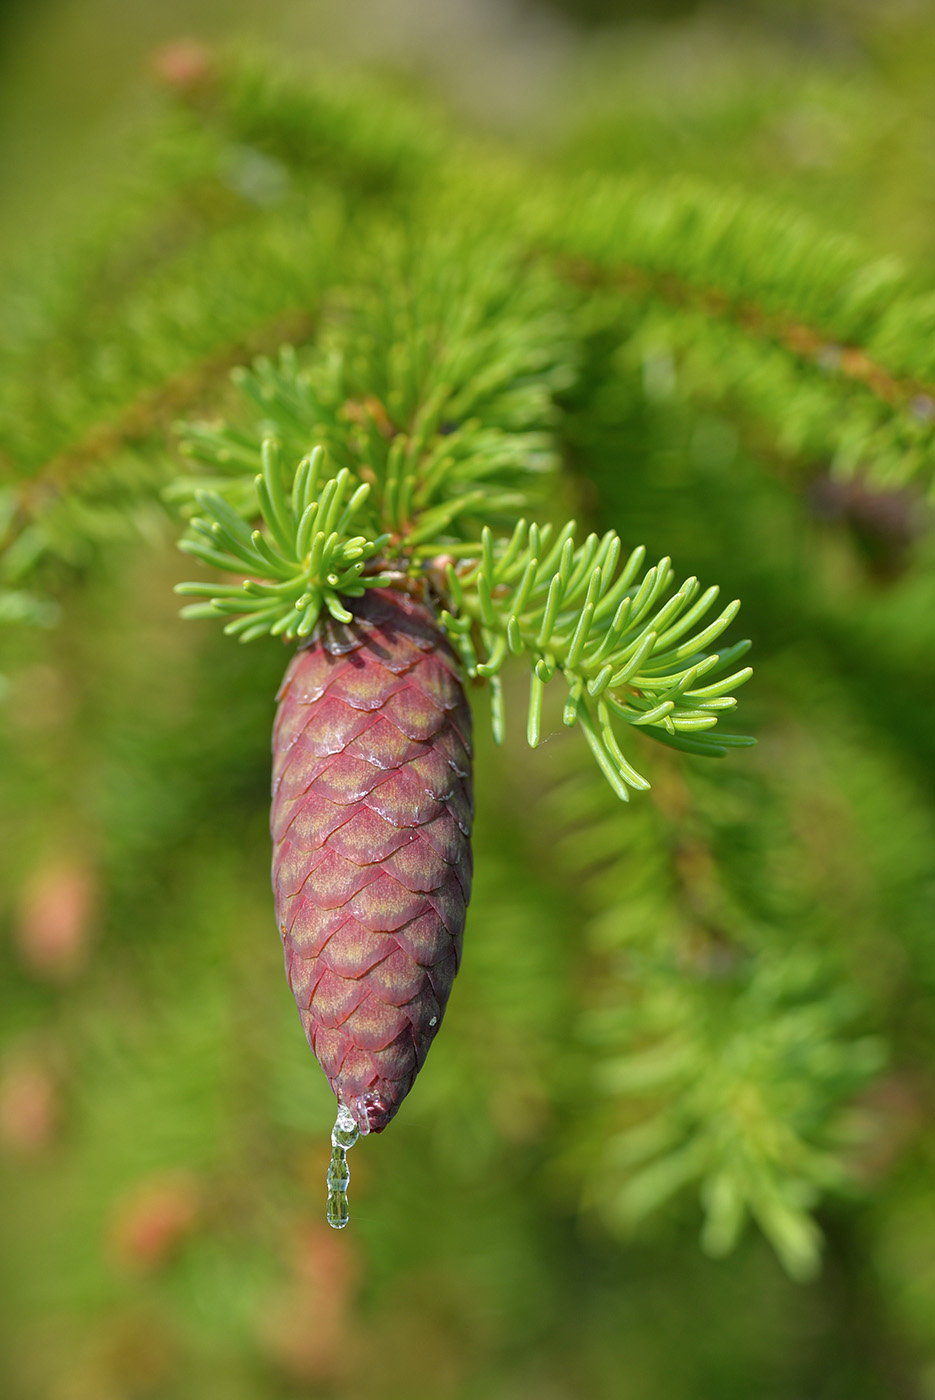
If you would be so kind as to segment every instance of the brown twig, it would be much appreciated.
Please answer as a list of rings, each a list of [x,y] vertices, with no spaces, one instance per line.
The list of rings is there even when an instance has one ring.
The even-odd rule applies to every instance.
[[[586,287],[614,286],[620,289],[654,293],[673,305],[700,309],[714,317],[730,319],[752,334],[778,343],[797,357],[863,386],[876,397],[896,407],[910,406],[920,418],[935,418],[935,387],[910,377],[893,375],[858,346],[841,344],[817,329],[781,314],[771,313],[751,302],[737,300],[716,288],[701,288],[671,274],[655,276],[641,268],[623,265],[607,270],[583,258],[559,260],[559,272],[569,280]]]
[[[291,309],[253,331],[240,340],[217,351],[185,369],[158,387],[141,393],[113,420],[95,425],[79,442],[48,460],[36,476],[23,483],[18,512],[21,520],[34,518],[48,508],[70,485],[78,474],[123,447],[143,441],[159,429],[167,430],[176,416],[195,405],[209,386],[237,365],[258,355],[269,352],[284,342],[302,342],[311,339],[316,321],[307,310]]]

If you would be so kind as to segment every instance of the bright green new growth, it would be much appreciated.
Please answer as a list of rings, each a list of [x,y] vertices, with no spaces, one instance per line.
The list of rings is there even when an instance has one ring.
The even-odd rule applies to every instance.
[[[716,619],[694,632],[719,595],[715,586],[700,594],[698,580],[690,578],[673,593],[670,560],[663,559],[639,577],[646,549],[635,548],[618,573],[622,544],[614,531],[593,535],[575,549],[573,521],[555,533],[519,520],[509,540],[495,543],[488,528],[482,532],[480,559],[464,572],[448,563],[447,579],[457,615],[442,614],[471,673],[495,679],[508,654],[527,654],[532,664],[527,736],[533,748],[540,740],[544,688],[560,673],[569,688],[563,716],[566,726],[580,725],[600,768],[620,798],[628,799],[628,788],[643,790],[650,785],[626,760],[613,729],[617,718],[687,752],[715,756],[753,740],[733,735],[706,736],[717,723],[719,712],[737,704],[727,692],[750,677],[750,668],[722,675],[750,646],[746,641],[712,654],[704,650],[732,621],[740,605],[733,601]],[[494,736],[502,738],[501,692],[494,688]],[[478,662],[472,637],[479,630],[483,659]]]
[[[531,667],[527,738],[533,748],[540,740],[544,689],[559,674],[567,685],[564,724],[579,725],[602,772],[621,799],[650,785],[623,755],[614,725],[620,720],[686,752],[717,757],[752,740],[736,735],[710,735],[721,713],[737,704],[728,691],[749,679],[751,668],[729,671],[750,645],[746,641],[713,653],[705,649],[730,625],[740,605],[735,601],[705,624],[719,591],[690,579],[672,592],[673,572],[667,558],[641,574],[646,550],[637,547],[620,568],[621,541],[614,531],[590,536],[576,549],[574,521],[557,531],[518,520],[510,536],[498,538],[485,525],[477,542],[450,533],[485,499],[483,490],[431,504],[445,494],[446,472],[435,469],[438,447],[427,441],[422,456],[431,469],[420,473],[413,452],[390,449],[376,492],[346,465],[319,485],[326,459],[321,446],[303,458],[288,486],[278,441],[265,437],[261,449],[262,468],[249,489],[240,477],[226,483],[240,510],[218,492],[194,488],[199,510],[179,547],[211,567],[249,575],[241,584],[183,583],[176,592],[205,599],[182,610],[187,619],[233,616],[224,630],[246,642],[267,634],[293,639],[311,636],[323,609],[344,623],[352,619],[344,600],[361,596],[365,588],[396,583],[430,588],[441,604],[441,619],[472,677],[491,679],[493,734],[500,743],[505,725],[499,672],[508,655],[526,656]],[[246,523],[259,514],[263,529]],[[374,493],[383,510],[371,508]]]
[[[177,586],[182,595],[210,597],[210,603],[190,605],[182,611],[186,618],[204,618],[224,614],[237,614],[224,630],[246,642],[267,633],[291,640],[310,635],[324,606],[335,619],[349,623],[351,616],[338,597],[360,597],[366,584],[389,582],[389,576],[379,574],[365,581],[360,578],[367,561],[377,555],[390,536],[371,540],[348,533],[371,487],[363,482],[348,498],[349,474],[345,468],[317,490],[323,451],[319,448],[299,465],[289,498],[284,491],[278,445],[270,438],[263,444],[263,473],[256,478],[255,489],[267,531],[250,530],[240,515],[218,494],[199,490],[195,500],[212,520],[198,517],[192,521],[190,537],[180,541],[180,548],[208,564],[233,573],[247,566],[253,575],[240,586],[191,583]]]

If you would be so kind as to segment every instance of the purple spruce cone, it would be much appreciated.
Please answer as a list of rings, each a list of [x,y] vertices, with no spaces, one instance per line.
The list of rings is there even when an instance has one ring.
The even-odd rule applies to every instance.
[[[404,593],[375,587],[349,603],[355,619],[346,626],[328,619],[313,642],[295,654],[282,683],[273,737],[273,885],[287,973],[310,1045],[340,1102],[349,1109],[362,1133],[383,1131],[412,1086],[440,1024],[459,964],[471,879],[471,718],[457,659],[427,605]]]

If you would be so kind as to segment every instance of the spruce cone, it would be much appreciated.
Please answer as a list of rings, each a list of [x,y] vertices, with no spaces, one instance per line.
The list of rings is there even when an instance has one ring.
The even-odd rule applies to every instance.
[[[382,1131],[410,1090],[440,1023],[459,963],[471,877],[471,719],[456,657],[427,607],[407,594],[375,587],[351,602],[355,621],[345,625],[328,620],[317,638],[294,656],[281,687],[273,738],[273,884],[287,972],[308,1039],[340,1103],[348,1108],[362,1133]]]

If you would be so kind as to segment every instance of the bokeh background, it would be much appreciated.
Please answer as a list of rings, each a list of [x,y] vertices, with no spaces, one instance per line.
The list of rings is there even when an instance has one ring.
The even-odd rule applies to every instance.
[[[653,755],[654,795],[620,813],[570,741],[494,753],[479,715],[477,879],[465,964],[433,1057],[391,1132],[351,1154],[353,1224],[340,1236],[325,1227],[323,1189],[332,1103],[308,1053],[283,976],[268,887],[268,733],[284,653],[275,643],[242,649],[178,619],[172,584],[184,573],[161,511],[140,516],[146,548],[119,537],[73,562],[56,627],[5,632],[0,720],[0,1393],[15,1400],[287,1400],[295,1396],[536,1400],[927,1400],[935,1395],[935,812],[935,560],[930,512],[912,491],[882,496],[777,467],[772,445],[745,439],[726,411],[652,400],[613,356],[596,359],[565,407],[570,481],[591,518],[742,598],[759,669],[743,714],[761,744],[717,766]],[[160,101],[157,50],[178,38],[279,48],[339,83],[365,68],[393,89],[420,94],[481,141],[566,170],[686,172],[772,197],[912,263],[930,286],[935,268],[935,7],[920,0],[824,0],[712,6],[591,0],[263,0],[8,0],[0,15],[0,264],[8,297],[50,263],[87,206],[132,168],[134,136]],[[594,1062],[613,1055],[593,1009],[641,996],[618,948],[637,939],[679,940],[700,980],[717,981],[750,934],[800,952],[803,980],[823,986],[856,1084],[837,1129],[844,1174],[818,1210],[826,1245],[820,1273],[794,1281],[755,1228],[725,1260],[702,1251],[697,1191],[666,1192],[640,1222],[618,1206],[627,1167],[592,1132],[592,1100],[623,1082],[595,1077]],[[646,1114],[621,1095],[621,1127]]]

